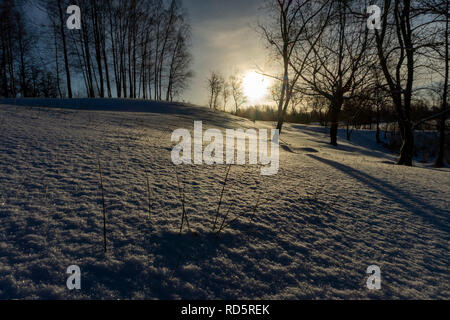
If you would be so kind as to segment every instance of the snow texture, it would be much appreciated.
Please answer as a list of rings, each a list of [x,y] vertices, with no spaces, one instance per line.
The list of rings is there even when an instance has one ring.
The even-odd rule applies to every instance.
[[[272,123],[254,122],[190,105],[107,99],[31,100],[0,100],[0,235],[0,299],[185,299],[450,299],[449,262],[449,229],[450,169],[395,166],[395,156],[376,144],[373,131],[353,131],[352,142],[344,141],[345,130],[339,131],[340,146],[329,146],[326,129],[316,126],[287,124],[281,136],[280,169],[276,176],[261,176],[257,165],[232,166],[224,190],[217,225],[226,217],[221,232],[212,231],[228,166],[224,165],[173,165],[170,160],[171,132],[178,128],[192,129],[194,120],[203,120],[203,128],[269,128]],[[369,290],[366,286],[368,265],[378,265],[381,269],[381,290]],[[68,290],[66,268],[77,264],[81,269],[81,290]],[[103,253],[103,219],[98,160],[101,164],[106,207],[107,253]],[[183,197],[190,230],[185,223],[180,234]]]

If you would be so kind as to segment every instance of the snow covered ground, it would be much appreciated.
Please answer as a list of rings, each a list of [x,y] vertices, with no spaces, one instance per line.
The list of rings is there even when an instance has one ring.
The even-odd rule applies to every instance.
[[[192,129],[194,120],[203,120],[204,127],[225,128],[269,127],[268,123],[256,123],[194,106],[125,100],[25,101],[1,101],[0,121],[0,298],[73,299],[283,299],[450,298],[449,208],[450,190],[450,170],[415,167],[411,168],[393,165],[395,157],[375,144],[373,132],[354,131],[351,143],[344,141],[345,131],[340,132],[340,147],[329,146],[325,130],[316,126],[288,124],[281,136],[280,169],[276,176],[260,176],[258,166],[231,166],[219,212],[219,224],[226,217],[223,230],[218,234],[212,230],[227,169],[226,165],[175,166],[170,162],[171,132],[177,128]],[[81,269],[81,290],[68,291],[66,268],[77,264]],[[381,290],[368,290],[366,268],[377,264],[381,269]],[[103,253],[103,220],[98,158],[101,164],[106,207],[107,253]],[[180,235],[183,196],[190,229],[185,224]],[[12,102],[35,106],[12,106]]]

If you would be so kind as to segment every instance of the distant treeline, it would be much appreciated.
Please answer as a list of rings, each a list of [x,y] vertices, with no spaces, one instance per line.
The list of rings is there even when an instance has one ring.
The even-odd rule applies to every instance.
[[[349,102],[344,105],[340,121],[341,125],[359,128],[360,127],[376,128],[376,124],[397,122],[397,116],[393,105],[387,105],[382,108],[378,108],[374,105],[357,105]],[[329,111],[326,105],[320,107],[311,109],[299,108],[293,108],[286,113],[285,121],[291,123],[311,124],[316,123],[325,126],[330,126],[329,117],[330,119]],[[234,115],[254,121],[278,121],[278,113],[276,107],[268,105],[259,105],[242,108],[232,112]],[[430,107],[426,101],[418,101],[412,104],[412,116],[415,121],[431,116],[440,110],[438,107]],[[437,130],[436,126],[430,127],[430,123],[424,123],[417,128],[424,129]]]
[[[180,1],[150,0],[56,0],[52,1],[40,0],[1,0],[0,9],[0,97],[70,97],[76,96],[140,98],[160,100],[172,100],[186,89],[189,80],[193,75],[190,68],[192,58],[189,50],[190,42],[190,27]],[[66,24],[70,15],[66,11],[71,4],[79,6],[81,13],[81,29],[69,29]],[[40,19],[44,21],[44,25],[36,24]]]
[[[350,102],[344,104],[339,124],[342,127],[346,128],[346,139],[351,140],[352,133],[354,129],[365,129],[374,130],[377,142],[383,144],[392,151],[399,152],[402,146],[401,135],[398,125],[398,120],[395,108],[392,104],[387,104],[377,108],[376,105],[366,104],[356,105]],[[440,123],[434,119],[420,124],[417,128],[418,132],[423,132],[420,139],[415,143],[414,152],[414,156],[422,156],[422,162],[426,162],[435,158],[438,152],[439,147],[436,139],[436,135],[430,134],[430,130],[434,134],[439,128]],[[299,108],[293,108],[285,114],[285,121],[290,123],[309,124],[318,124],[322,126],[331,127],[329,110],[324,103],[319,107],[311,109]],[[253,121],[269,121],[276,122],[278,119],[278,113],[276,107],[268,105],[260,105],[240,109],[232,112],[235,115],[246,118]],[[416,121],[432,116],[440,110],[438,106],[430,107],[426,101],[415,101],[412,105],[412,119]],[[448,132],[450,131],[450,121],[447,121],[446,127],[445,144],[446,148],[444,159],[450,164],[450,136]]]

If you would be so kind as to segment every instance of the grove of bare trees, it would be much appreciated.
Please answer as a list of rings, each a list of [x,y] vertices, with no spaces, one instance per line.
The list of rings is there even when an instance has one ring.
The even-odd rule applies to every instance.
[[[213,71],[210,74],[209,78],[207,80],[207,85],[209,92],[209,108],[212,109],[217,110],[219,106],[218,104],[219,102],[219,98],[223,92],[223,88],[225,80],[223,76],[220,73]]]
[[[238,111],[243,105],[247,100],[244,94],[243,83],[242,78],[237,75],[238,72],[229,76],[228,80],[222,75],[218,72],[212,71],[207,79],[207,86],[209,98],[208,99],[209,108],[215,110],[219,109],[220,98],[222,98],[222,107],[223,111],[226,111],[228,101],[231,99],[232,103],[234,107],[234,113],[237,113]]]
[[[190,79],[193,75],[191,68],[192,57],[190,51],[190,26],[180,0],[79,0],[75,1],[59,0],[52,1],[38,0],[3,0],[0,9],[2,31],[0,37],[1,86],[0,96],[15,97],[19,94],[25,97],[40,96],[71,97],[75,96],[140,98],[171,101],[182,93],[187,87]],[[71,5],[79,6],[81,14],[81,29],[67,29],[66,22],[69,17],[67,9]],[[24,22],[25,10],[35,12],[31,14],[44,16],[45,23],[36,30],[33,21]],[[32,88],[42,88],[37,91]]]
[[[340,116],[343,106],[360,105],[346,110],[354,110],[356,116],[372,105],[377,111],[377,123],[379,123],[380,107],[390,103],[394,107],[402,141],[398,164],[411,165],[414,153],[414,130],[425,121],[440,118],[440,132],[439,155],[435,166],[443,166],[446,121],[448,114],[448,31],[449,3],[445,0],[383,0],[379,20],[373,28],[369,27],[372,12],[367,10],[373,3],[369,1],[337,0],[267,0],[265,8],[269,18],[258,25],[263,39],[270,50],[274,61],[279,63],[282,76],[272,75],[280,84],[280,92],[277,96],[278,101],[278,121],[277,128],[281,131],[288,107],[294,93],[305,101],[321,101],[326,104],[330,133],[330,143],[336,146]],[[412,102],[421,98],[424,92],[436,90],[436,86],[441,94],[441,109],[439,113],[425,119],[414,120]]]
[[[0,96],[6,97],[29,96],[56,97],[58,93],[57,81],[55,73],[44,67],[42,61],[33,53],[36,46],[36,40],[29,31],[24,20],[20,5],[19,1],[11,0],[2,0],[0,4]]]

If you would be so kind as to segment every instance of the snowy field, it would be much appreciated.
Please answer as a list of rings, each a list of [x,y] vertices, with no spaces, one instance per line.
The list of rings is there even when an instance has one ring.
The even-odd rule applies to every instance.
[[[281,137],[280,170],[276,176],[260,176],[258,166],[232,166],[225,186],[226,165],[174,166],[171,161],[171,132],[178,128],[192,129],[194,120],[203,120],[204,127],[225,128],[269,127],[268,123],[258,123],[188,105],[121,101],[75,100],[78,110],[54,108],[70,105],[56,100],[43,103],[31,100],[26,103],[35,107],[0,105],[0,298],[67,299],[373,299],[450,298],[449,206],[450,192],[450,170],[416,167],[411,168],[393,165],[396,156],[376,145],[373,131],[354,131],[351,143],[344,141],[345,131],[340,131],[340,147],[329,146],[325,129],[315,126],[288,124]],[[66,268],[77,264],[81,269],[81,290],[68,291]],[[381,267],[381,290],[368,290],[366,269],[370,264]],[[101,165],[106,209],[107,253],[103,253],[103,217],[98,159]],[[223,228],[220,233],[212,231],[220,200],[224,188],[218,219]],[[183,203],[189,223],[180,232]],[[45,104],[53,108],[36,107]]]

